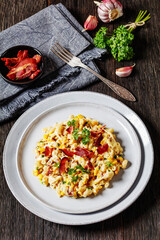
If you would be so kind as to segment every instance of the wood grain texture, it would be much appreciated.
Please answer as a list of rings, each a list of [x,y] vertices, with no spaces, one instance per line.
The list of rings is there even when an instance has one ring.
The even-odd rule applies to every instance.
[[[112,57],[106,56],[101,59],[96,61],[101,71],[102,75],[117,83],[127,88],[134,93],[138,101],[135,103],[127,102],[121,99],[112,92],[107,86],[99,82],[82,90],[87,90],[104,93],[120,100],[136,112],[144,122],[150,133],[153,142],[155,154],[155,163],[152,176],[146,188],[139,198],[130,207],[120,214],[112,218],[102,222],[91,225],[83,226],[65,226],[46,221],[34,215],[20,205],[18,201],[14,198],[7,185],[3,174],[2,157],[3,147],[8,133],[14,122],[14,121],[0,125],[0,240],[20,240],[24,239],[29,240],[33,239],[40,240],[91,240],[153,240],[160,240],[160,192],[159,183],[160,169],[159,165],[160,147],[160,70],[159,65],[160,47],[158,44],[160,40],[159,30],[160,26],[159,19],[160,5],[159,1],[153,0],[129,0],[131,1],[120,0],[124,7],[124,16],[113,23],[108,25],[110,31],[117,26],[134,20],[137,14],[140,9],[146,9],[150,11],[152,18],[143,28],[135,30],[135,39],[134,43],[135,57],[132,61],[120,63],[114,61]],[[32,15],[50,4],[55,4],[61,2],[57,0],[49,1],[41,0],[38,1],[34,0],[1,0],[0,7],[0,30],[3,30],[12,25]],[[93,1],[87,0],[61,0],[62,3],[66,6],[82,25],[88,16],[97,14]],[[133,73],[129,78],[123,79],[116,77],[114,72],[117,67],[131,64],[136,61],[136,66]],[[90,34],[94,37],[95,30]],[[99,26],[104,25],[99,22]]]

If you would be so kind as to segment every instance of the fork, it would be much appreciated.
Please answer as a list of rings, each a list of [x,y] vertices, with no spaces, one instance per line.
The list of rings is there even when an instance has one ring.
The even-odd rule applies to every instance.
[[[81,67],[87,70],[95,75],[101,80],[119,96],[124,99],[130,101],[136,101],[136,99],[133,95],[133,94],[123,87],[105,78],[90,68],[86,65],[81,62],[81,59],[75,56],[58,43],[56,43],[55,46],[52,46],[51,51],[56,55],[62,60],[66,63],[72,67]]]

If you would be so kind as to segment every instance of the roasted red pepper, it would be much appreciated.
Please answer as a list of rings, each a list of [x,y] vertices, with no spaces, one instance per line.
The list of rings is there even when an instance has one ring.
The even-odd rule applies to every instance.
[[[37,65],[41,60],[41,56],[39,55],[34,55],[33,58],[29,58],[28,51],[29,50],[23,50],[25,51],[20,50],[17,55],[17,58],[1,58],[2,61],[5,61],[5,66],[10,70],[6,76],[10,79],[14,81],[24,79],[28,77],[30,78],[28,79],[34,79],[40,72]]]

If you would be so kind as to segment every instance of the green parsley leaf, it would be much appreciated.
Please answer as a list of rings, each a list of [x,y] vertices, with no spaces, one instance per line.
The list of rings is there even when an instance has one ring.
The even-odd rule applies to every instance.
[[[58,148],[60,145],[60,143],[57,143]]]
[[[84,168],[79,164],[80,165],[78,165],[74,168],[78,169],[84,173],[90,173],[90,171]]]
[[[92,187],[87,187],[87,189],[91,189],[92,191]]]
[[[78,131],[79,131],[78,127],[77,129],[74,129],[73,132],[73,136],[76,141],[78,140],[79,136]]]
[[[85,145],[89,142],[90,138],[89,139],[90,133],[90,132],[87,128],[83,128],[82,133],[82,143]]]
[[[65,184],[67,182],[63,181],[62,180],[62,184]]]
[[[115,29],[111,38],[107,40],[107,45],[109,46],[111,53],[116,60],[120,61],[125,60],[129,60],[133,58],[134,54],[133,49],[131,46],[132,43],[134,38],[134,35],[127,30],[124,25],[122,25]]]
[[[72,168],[71,167],[68,171],[68,174],[71,175],[74,173],[76,173],[76,170]]]
[[[109,161],[106,162],[107,167],[110,167],[114,165]]]
[[[72,182],[77,182],[78,178],[78,175],[74,176],[72,176]]]
[[[85,146],[89,141],[91,139],[87,136],[84,138],[82,138],[82,142]]]
[[[55,162],[54,167],[60,168],[60,163],[56,163]]]
[[[73,120],[67,122],[67,125],[69,126],[73,125],[71,126],[75,127],[75,122],[77,121],[73,119]]]
[[[101,49],[107,48],[107,38],[108,40],[107,34],[108,28],[105,27],[101,27],[100,29],[96,34],[95,38],[93,39],[94,45],[98,48],[103,48]]]
[[[68,181],[67,185],[71,185],[70,181],[69,183]]]
[[[44,155],[41,155],[41,157],[44,157]]]

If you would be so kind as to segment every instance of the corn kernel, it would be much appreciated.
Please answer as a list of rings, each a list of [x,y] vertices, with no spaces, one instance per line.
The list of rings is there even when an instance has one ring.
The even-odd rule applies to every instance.
[[[45,135],[44,133],[43,138],[45,141],[48,137],[48,135],[46,134]]]
[[[99,170],[100,169],[96,168],[95,167],[94,176],[96,176]]]
[[[40,174],[36,177],[41,180],[42,180],[43,176],[44,175]]]
[[[98,125],[99,128],[103,126],[102,125]]]
[[[115,172],[116,176],[117,175],[119,171],[118,168]]]
[[[78,117],[78,119],[83,119],[84,117],[84,116],[80,114],[76,117]]]
[[[63,191],[61,191],[60,194],[61,197],[65,195]]]
[[[34,170],[33,173],[34,176],[38,176],[38,170]]]
[[[109,156],[107,159],[108,161],[112,162],[113,158]]]
[[[98,121],[93,121],[92,124],[93,126],[98,125]]]
[[[93,147],[92,151],[94,152],[98,149],[96,147]]]
[[[122,159],[124,158],[120,157],[117,159],[120,160],[122,162],[124,160]]]
[[[65,148],[65,145],[63,144],[61,144],[59,148],[61,149]]]
[[[115,160],[112,162],[114,166],[115,165],[117,164],[117,160]]]
[[[44,147],[37,149],[41,152],[44,152],[45,150],[45,148]]]

